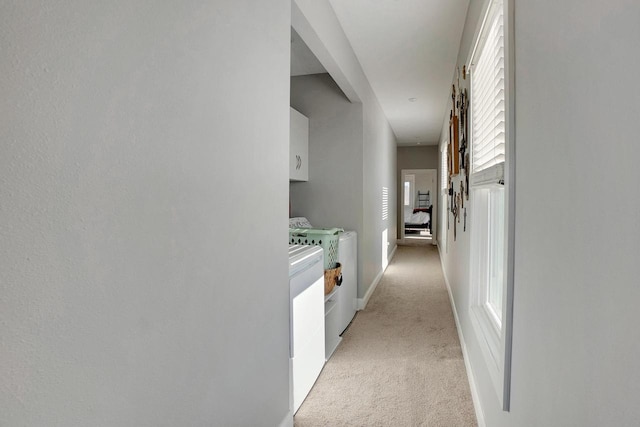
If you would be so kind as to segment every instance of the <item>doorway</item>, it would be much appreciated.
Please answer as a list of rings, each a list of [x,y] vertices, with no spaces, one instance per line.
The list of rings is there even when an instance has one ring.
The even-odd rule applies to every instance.
[[[435,244],[435,240],[437,205],[436,189],[437,173],[436,169],[402,169],[401,174],[401,210],[398,214],[401,219],[401,244]]]

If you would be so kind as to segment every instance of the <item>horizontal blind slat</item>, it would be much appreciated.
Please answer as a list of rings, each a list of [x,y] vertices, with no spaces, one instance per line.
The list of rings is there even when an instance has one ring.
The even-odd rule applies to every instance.
[[[502,9],[498,7],[487,28],[487,35],[481,51],[476,59],[472,73],[472,95],[471,99],[472,115],[472,165],[474,173],[483,170],[504,161],[505,145],[505,134],[504,51],[504,30]]]

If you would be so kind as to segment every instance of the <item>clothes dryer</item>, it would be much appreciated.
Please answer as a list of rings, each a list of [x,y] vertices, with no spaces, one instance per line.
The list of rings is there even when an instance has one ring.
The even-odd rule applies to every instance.
[[[339,243],[338,259],[342,267],[342,283],[338,300],[338,308],[340,313],[339,328],[339,334],[341,335],[351,322],[356,313],[357,307],[357,289],[358,285],[357,262],[357,233],[354,231],[346,231],[340,234]]]

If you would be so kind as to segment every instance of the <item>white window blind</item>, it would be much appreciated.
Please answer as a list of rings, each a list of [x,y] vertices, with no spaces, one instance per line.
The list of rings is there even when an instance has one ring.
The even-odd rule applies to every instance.
[[[474,174],[481,171],[486,170],[505,161],[505,94],[503,9],[501,1],[494,2],[485,23],[486,37],[479,46],[473,59],[471,75],[472,81],[471,99],[472,115],[472,170]]]

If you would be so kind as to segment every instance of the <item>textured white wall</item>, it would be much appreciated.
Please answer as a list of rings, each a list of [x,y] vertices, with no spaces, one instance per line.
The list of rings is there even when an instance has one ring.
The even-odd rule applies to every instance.
[[[640,193],[638,189],[640,146],[637,142],[637,120],[640,115],[640,85],[635,70],[640,69],[640,57],[636,54],[640,37],[640,1],[616,0],[605,3],[573,1],[516,2],[516,127],[517,149],[516,276],[513,372],[516,379],[513,408],[519,423],[592,426],[613,425],[637,425],[640,418],[640,372],[637,368],[637,357],[640,353],[640,332],[636,326],[640,292],[637,261],[640,257]],[[542,205],[549,214],[541,217],[532,212]],[[535,411],[529,402],[535,402],[551,411]]]
[[[397,204],[396,155],[396,139],[377,100],[372,91],[363,95],[364,112],[364,227],[367,231],[363,241],[365,256],[365,268],[359,292],[360,297],[365,295],[371,285],[386,267],[384,262],[395,248],[397,232],[396,225],[396,211],[393,207]],[[389,200],[383,201],[383,188],[387,189]],[[384,203],[388,214],[383,216]]]
[[[415,174],[415,192],[413,201],[415,206],[416,202],[417,192],[426,193],[428,190],[431,194],[432,189],[431,186],[431,177],[429,173],[424,171],[422,171]]]
[[[328,1],[304,0],[294,0],[292,7],[292,25],[328,71],[341,89],[352,102],[361,102],[363,111],[363,233],[359,235],[359,257],[363,269],[358,291],[359,297],[363,297],[383,269],[382,248],[387,245],[386,253],[390,253],[395,246],[396,226],[396,212],[393,208],[396,204],[396,138],[347,39],[331,6]],[[389,212],[387,218],[383,221],[382,190],[387,187]],[[386,242],[381,242],[386,229]]]
[[[444,258],[474,371],[487,426],[636,426],[640,417],[640,374],[637,368],[637,356],[640,352],[640,334],[637,327],[637,303],[640,299],[637,262],[640,251],[640,196],[637,187],[640,177],[636,162],[640,154],[635,123],[640,115],[640,86],[633,70],[640,68],[640,58],[635,54],[640,36],[640,2],[620,0],[604,3],[573,0],[561,2],[515,0],[516,115],[516,243],[511,412],[502,412],[483,364],[468,318],[468,256],[449,242],[449,254]],[[474,31],[483,2],[472,0],[459,58],[466,59],[470,31]]]
[[[362,193],[363,118],[362,113],[362,104],[350,102],[343,94],[329,75],[325,73],[305,76],[291,77],[291,106],[308,117],[310,125],[309,145],[310,155],[310,178],[308,182],[290,182],[290,194],[294,216],[307,216],[314,225],[325,227],[336,226],[362,232],[362,199],[353,195]]]
[[[278,425],[288,413],[288,287],[286,233],[288,164],[289,44],[289,1],[224,1],[198,3],[135,1],[74,1],[61,4],[35,0],[27,2],[3,2],[0,7],[0,36],[3,59],[0,63],[0,141],[0,326],[0,425],[99,426]],[[266,206],[257,222],[251,210]]]

